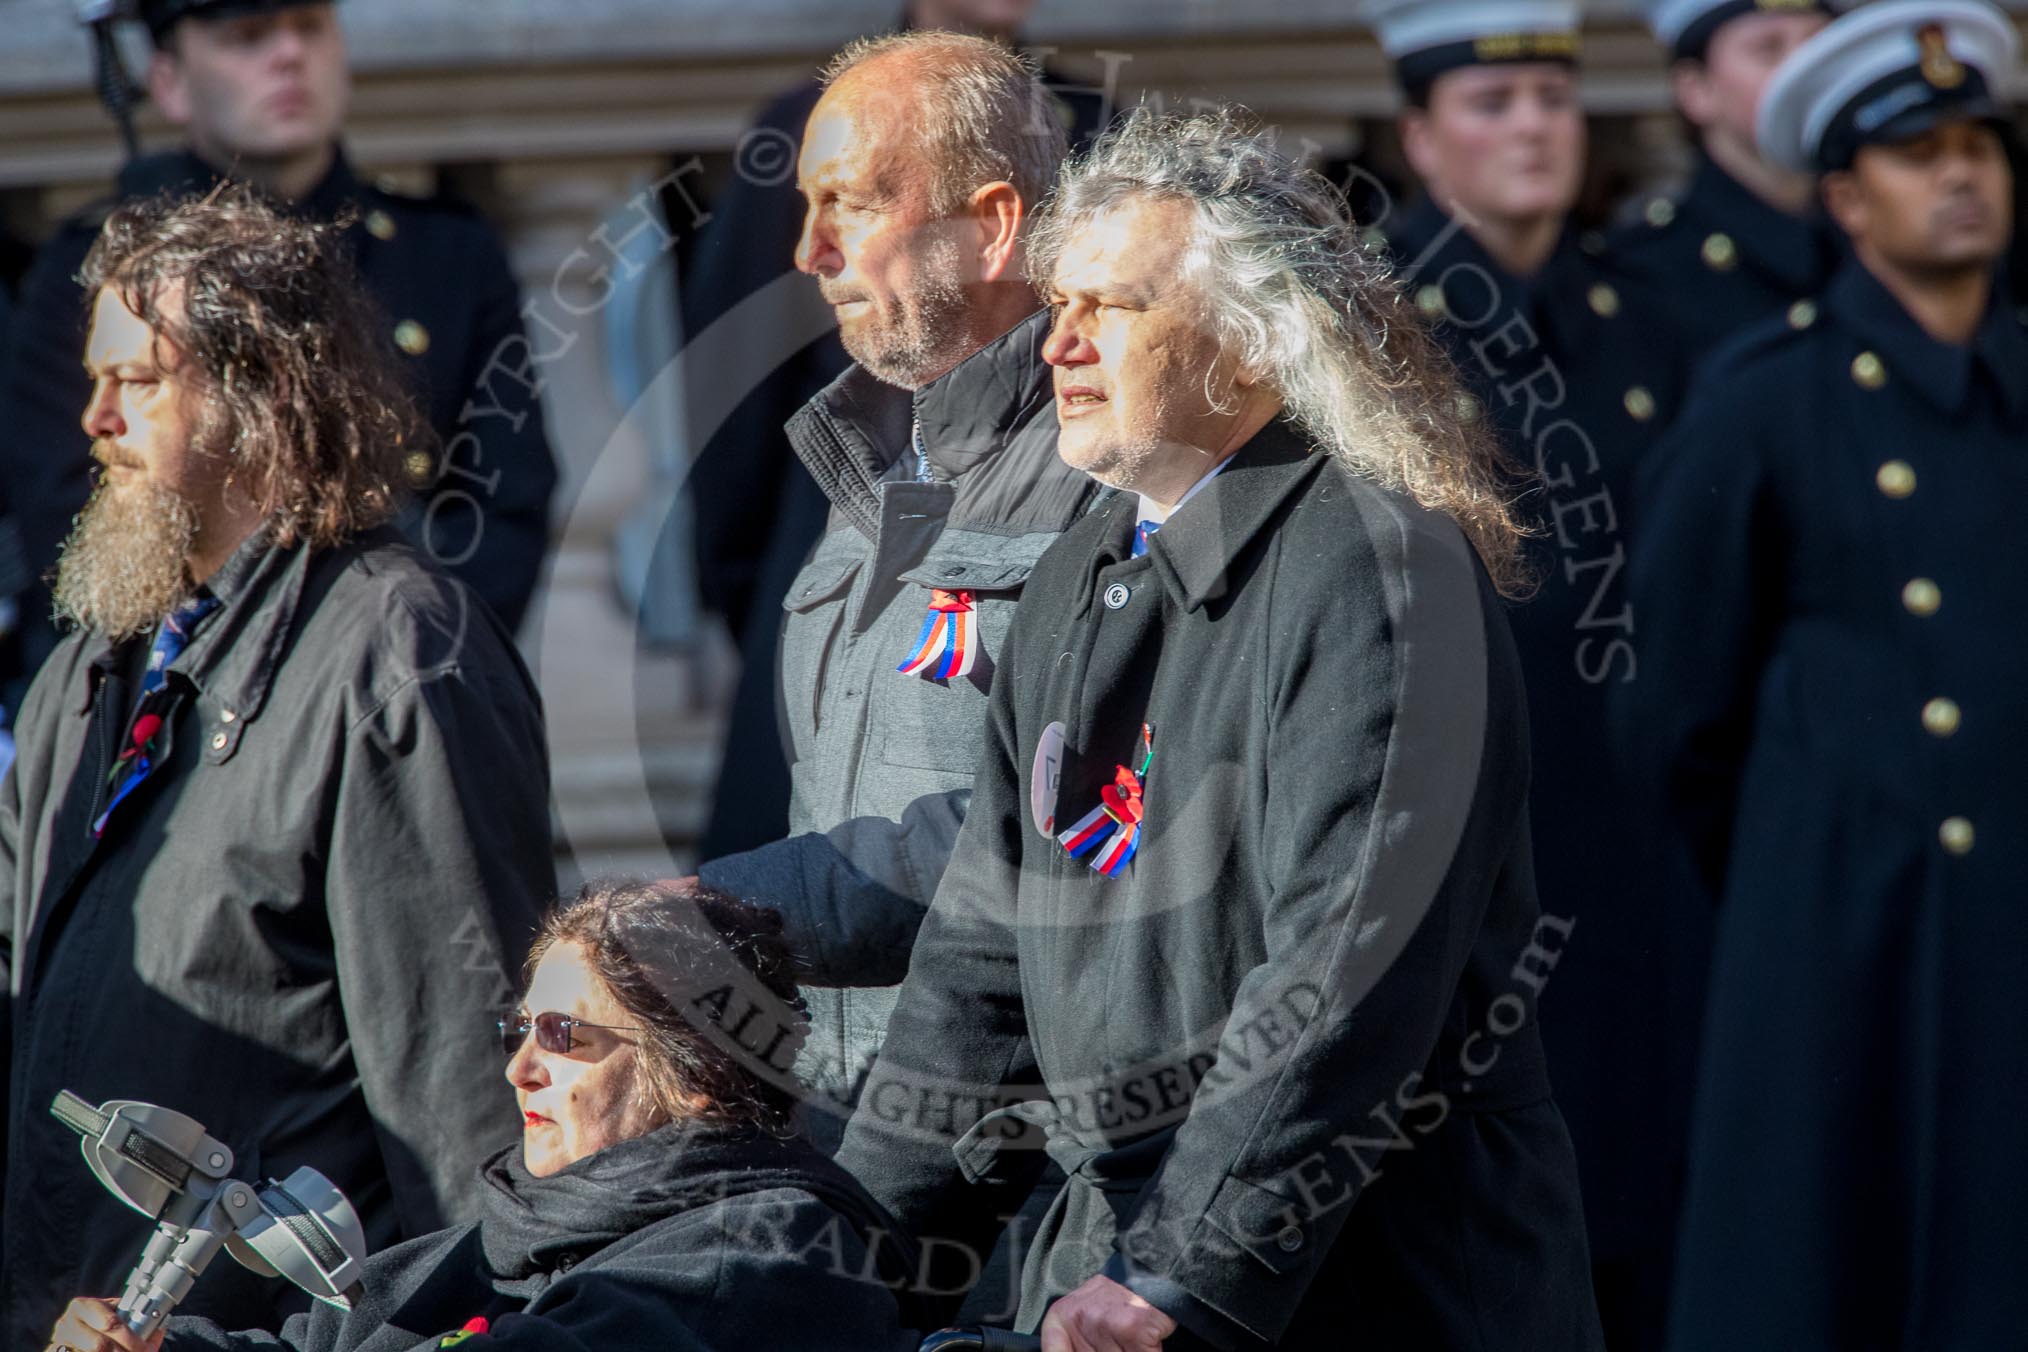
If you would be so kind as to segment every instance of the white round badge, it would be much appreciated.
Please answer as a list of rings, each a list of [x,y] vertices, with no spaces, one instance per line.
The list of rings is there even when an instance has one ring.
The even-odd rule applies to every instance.
[[[1119,610],[1125,607],[1130,597],[1130,590],[1125,584],[1116,582],[1108,587],[1103,595],[1104,604],[1110,609]]]
[[[1037,828],[1046,839],[1055,839],[1054,813],[1063,764],[1066,729],[1061,720],[1049,724],[1043,731],[1038,741],[1031,773],[1030,789],[1032,818]]]

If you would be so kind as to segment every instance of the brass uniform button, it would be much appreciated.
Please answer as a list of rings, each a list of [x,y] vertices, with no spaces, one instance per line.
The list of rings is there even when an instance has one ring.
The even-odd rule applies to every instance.
[[[1866,390],[1878,390],[1885,384],[1887,376],[1885,365],[1879,356],[1871,351],[1864,351],[1855,357],[1851,365],[1851,374],[1856,383]]]
[[[1624,396],[1623,401],[1627,413],[1637,421],[1646,422],[1654,416],[1656,411],[1656,403],[1654,397],[1646,387],[1637,385],[1629,389]]]
[[[1940,842],[1947,853],[1962,857],[1971,851],[1975,842],[1975,833],[1972,823],[1962,816],[1952,816],[1941,823],[1938,834]]]
[[[1590,288],[1587,297],[1589,305],[1599,317],[1610,318],[1616,315],[1620,308],[1620,299],[1616,291],[1611,285],[1604,283],[1597,283]]]
[[[1738,261],[1737,246],[1730,236],[1722,232],[1716,232],[1706,237],[1701,247],[1701,256],[1706,265],[1717,271],[1730,271]]]
[[[1674,222],[1676,211],[1674,203],[1664,196],[1650,199],[1644,210],[1644,215],[1649,224],[1656,228],[1663,228]]]
[[[375,209],[365,215],[364,222],[366,230],[375,238],[384,241],[392,240],[397,233],[397,227],[393,218],[383,210]]]
[[[433,476],[433,464],[431,456],[426,452],[418,450],[410,453],[404,458],[404,468],[411,482],[419,486],[428,484]]]
[[[423,325],[412,319],[404,319],[397,324],[394,331],[394,341],[402,351],[412,356],[421,356],[428,351],[430,344],[430,335]]]
[[[1818,315],[1817,305],[1811,300],[1803,299],[1795,302],[1787,312],[1787,321],[1792,328],[1798,330],[1806,329],[1813,325]]]
[[[1938,697],[1927,702],[1922,709],[1922,722],[1926,731],[1939,738],[1948,738],[1958,730],[1962,717],[1960,707],[1948,698]]]
[[[1913,615],[1926,618],[1935,614],[1941,603],[1941,594],[1938,585],[1931,579],[1918,577],[1908,582],[1902,590],[1902,601],[1906,610]]]
[[[1436,316],[1442,314],[1447,308],[1443,292],[1440,287],[1434,284],[1429,284],[1418,289],[1415,296],[1415,304],[1425,315]]]
[[[1916,471],[1905,461],[1897,459],[1884,463],[1876,473],[1876,484],[1882,494],[1893,499],[1905,499],[1915,491],[1917,483]]]

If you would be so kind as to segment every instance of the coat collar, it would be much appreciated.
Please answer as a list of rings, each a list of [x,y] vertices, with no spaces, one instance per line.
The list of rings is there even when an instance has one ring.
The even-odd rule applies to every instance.
[[[1231,564],[1320,466],[1327,453],[1312,449],[1312,440],[1288,418],[1280,418],[1267,426],[1231,457],[1225,468],[1150,539],[1148,554],[1154,572],[1185,610],[1195,610],[1223,593]],[[1130,558],[1138,499],[1133,493],[1119,492],[1094,511],[1104,516],[1095,544],[1091,571]]]
[[[313,554],[306,546],[275,547],[262,532],[245,542],[206,585],[223,604],[199,629],[169,668],[237,721],[253,719],[261,712],[295,623]],[[100,641],[100,651],[91,661],[93,689],[124,660],[130,645]]]
[[[1707,156],[1700,153],[1685,199],[1703,221],[1731,236],[1745,265],[1774,279],[1786,289],[1800,293],[1820,290],[1836,256],[1833,227],[1818,214],[1802,218],[1772,207]]]
[[[141,157],[129,163],[119,174],[118,187],[122,201],[150,197],[163,193],[201,193],[231,176],[188,149]],[[334,218],[345,205],[360,200],[365,190],[342,146],[336,146],[332,164],[323,179],[303,198],[287,205],[292,212],[312,219],[323,220]]]
[[[1512,297],[1511,308],[1524,312],[1532,310],[1538,298],[1556,291],[1560,280],[1591,270],[1574,225],[1567,220],[1552,253],[1535,276],[1519,279],[1498,264],[1470,233],[1426,195],[1407,211],[1399,227],[1389,232],[1390,249],[1410,286],[1438,284],[1451,268],[1462,265],[1481,269],[1497,281],[1502,297]],[[1484,301],[1475,288],[1471,308],[1483,307]]]
[[[1855,256],[1845,263],[1826,292],[1826,304],[1884,363],[1890,378],[1905,381],[1947,415],[1961,413],[1972,396],[1976,368],[1982,365],[2014,423],[2028,417],[2028,337],[1997,276],[1986,315],[1969,345],[1943,344],[1929,335],[1870,271]]]
[[[1060,463],[1055,454],[1053,381],[1040,350],[1049,330],[1049,312],[1039,310],[920,390],[912,392],[886,384],[855,363],[793,416],[786,428],[793,446],[838,513],[872,540],[880,536],[882,483],[896,478],[913,479],[912,428],[919,421],[933,476],[955,489],[950,518],[974,524],[1019,525],[1059,532],[1075,519],[1091,492],[1088,479]]]

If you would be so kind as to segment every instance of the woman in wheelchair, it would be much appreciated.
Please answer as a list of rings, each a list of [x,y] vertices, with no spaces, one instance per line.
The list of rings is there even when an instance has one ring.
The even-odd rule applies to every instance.
[[[521,1145],[493,1158],[474,1181],[485,1194],[481,1220],[396,1245],[367,1261],[363,1297],[348,1311],[326,1304],[290,1318],[278,1337],[176,1316],[145,1342],[124,1329],[111,1299],[74,1300],[52,1334],[51,1347],[79,1352],[411,1352],[416,1349],[539,1349],[548,1352],[712,1352],[727,1348],[914,1349],[918,1339],[902,1325],[914,1249],[857,1183],[793,1132],[794,1082],[786,1070],[807,1027],[777,915],[713,892],[663,884],[591,883],[549,915],[531,953],[527,994],[518,1015],[500,1025],[524,1128]]]

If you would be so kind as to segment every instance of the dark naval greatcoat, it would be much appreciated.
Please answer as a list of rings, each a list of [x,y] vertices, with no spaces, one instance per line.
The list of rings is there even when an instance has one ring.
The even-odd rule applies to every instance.
[[[1823,291],[1841,254],[1841,235],[1819,208],[1799,217],[1768,204],[1709,158],[1701,154],[1682,197],[1654,196],[1644,201],[1637,218],[1608,235],[1607,252],[1619,265],[1642,280],[1660,303],[1660,320],[1692,358],[1701,358],[1749,326],[1781,315]]]
[[[1136,498],[1117,493],[1065,533],[1037,564],[1001,653],[970,808],[840,1159],[915,1234],[983,1249],[1000,1188],[1020,1195],[1046,1155],[1070,1175],[1028,1254],[1020,1324],[1032,1329],[1047,1301],[1104,1270],[1176,1318],[1199,1345],[1556,1348],[1599,1346],[1574,1161],[1543,1065],[1534,1000],[1559,952],[1535,905],[1527,825],[1528,734],[1516,661],[1497,598],[1455,523],[1371,484],[1280,421],[1257,435],[1132,558]],[[1139,848],[1116,876],[1104,876],[1059,842],[1129,767],[1143,767]]]
[[[1673,1216],[1672,1177],[1686,1121],[1707,918],[1685,898],[1675,861],[1632,806],[1610,750],[1608,695],[1638,678],[1634,645],[1643,619],[1624,588],[1633,470],[1681,405],[1687,365],[1651,291],[1606,254],[1599,237],[1569,229],[1539,274],[1524,280],[1508,275],[1459,224],[1425,201],[1392,228],[1391,249],[1418,306],[1438,319],[1436,331],[1518,468],[1533,478],[1520,504],[1540,532],[1530,545],[1539,591],[1508,610],[1527,688],[1534,770],[1530,801],[1538,892],[1543,912],[1571,924],[1566,951],[1542,1010],[1551,1071],[1576,1144],[1609,1333],[1624,1319],[1645,1328],[1659,1325]]]
[[[1932,340],[1868,271],[1853,261],[1837,277],[1812,323],[1769,325],[1713,358],[1708,387],[1660,453],[1643,492],[1631,586],[1641,615],[1641,680],[1626,689],[1626,734],[1722,897],[1671,1343],[1677,1349],[1966,1348],[2018,1346],[2028,1325],[2028,1150],[2028,1018],[2021,1005],[2022,955],[2028,952],[2028,778],[2020,763],[2028,738],[2028,559],[2019,514],[2028,493],[2028,332],[1999,293],[1972,343],[1959,347]]]

